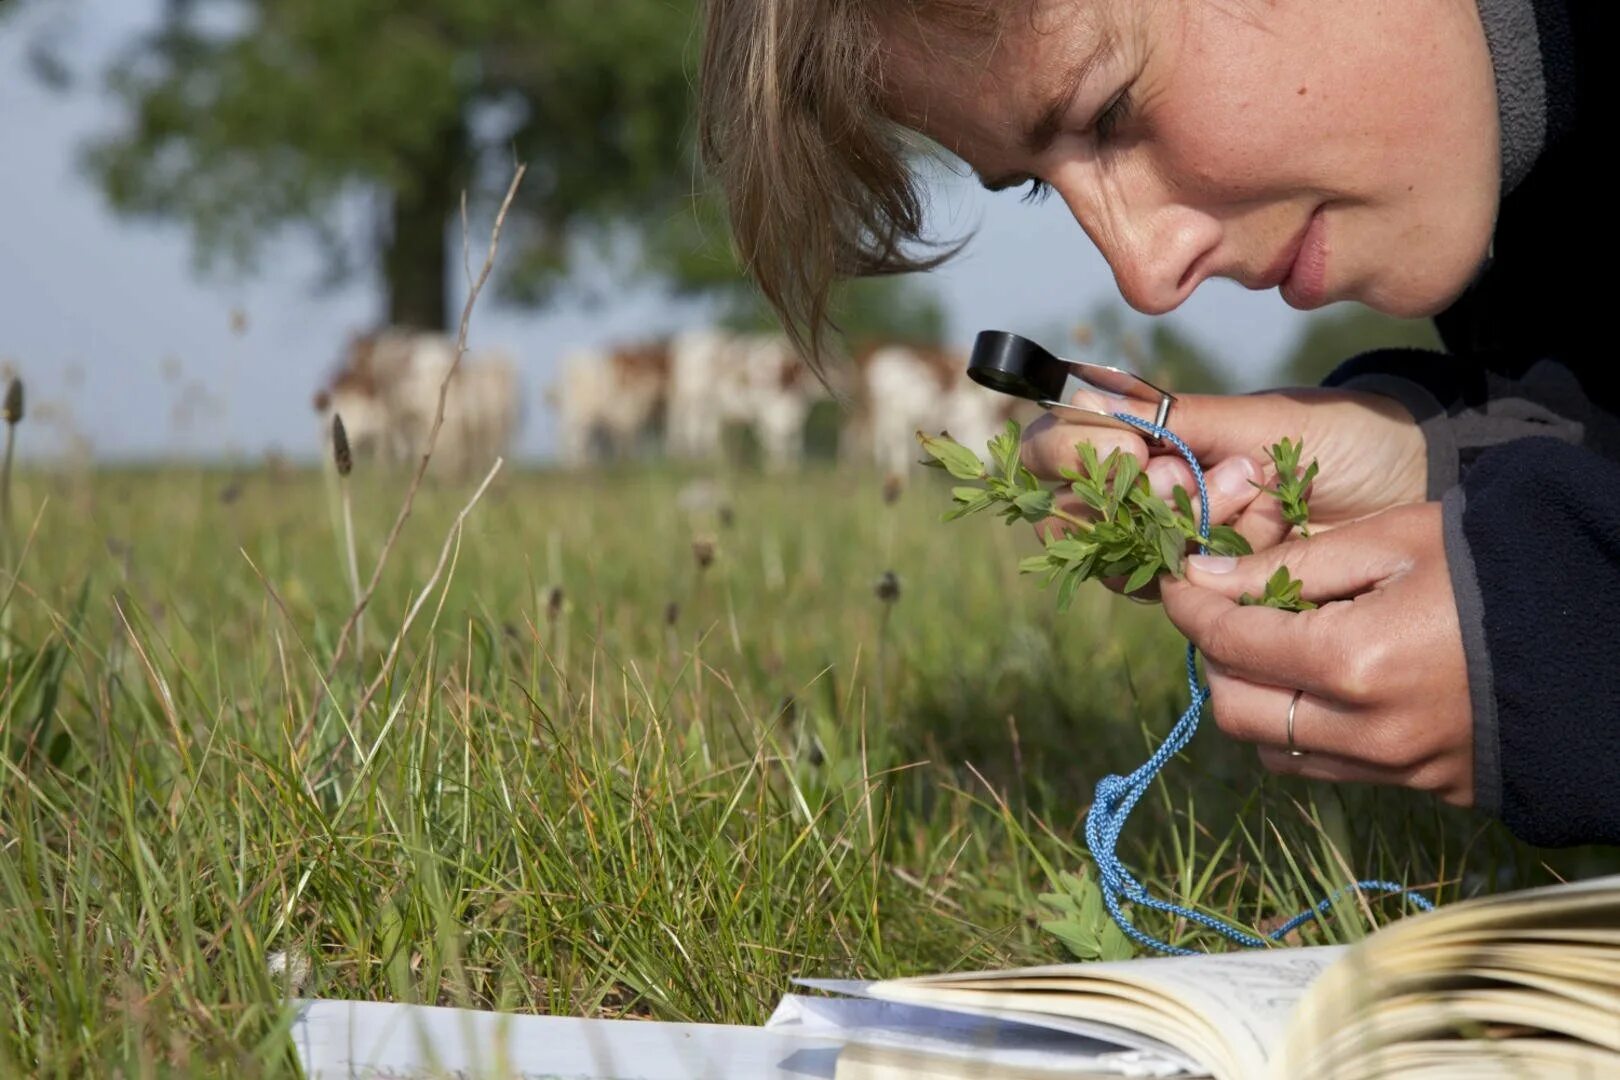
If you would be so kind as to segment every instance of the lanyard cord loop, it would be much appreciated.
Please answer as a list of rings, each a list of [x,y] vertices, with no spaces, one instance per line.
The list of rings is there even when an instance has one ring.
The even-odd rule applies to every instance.
[[[1432,910],[1432,902],[1400,883],[1375,880],[1357,881],[1340,888],[1261,938],[1205,913],[1152,896],[1127,870],[1117,855],[1118,840],[1130,814],[1163,767],[1192,740],[1209,697],[1209,688],[1199,681],[1196,647],[1189,643],[1185,660],[1191,702],[1164,740],[1144,764],[1126,776],[1108,775],[1098,783],[1094,800],[1086,817],[1085,838],[1097,869],[1107,911],[1122,931],[1136,943],[1169,955],[1198,955],[1197,951],[1168,944],[1132,925],[1121,905],[1126,902],[1182,918],[1216,932],[1243,947],[1262,947],[1280,940],[1302,924],[1326,912],[1337,898],[1352,890],[1381,894],[1400,893],[1418,910]],[[1174,446],[1189,465],[1196,482],[1200,511],[1200,550],[1207,550],[1210,526],[1209,497],[1203,470],[1185,442],[1165,427],[1123,412],[1114,417]]]

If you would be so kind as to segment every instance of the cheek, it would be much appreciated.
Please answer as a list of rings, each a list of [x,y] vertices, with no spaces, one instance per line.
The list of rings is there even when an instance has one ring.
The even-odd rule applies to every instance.
[[[1314,61],[1247,22],[1214,12],[1220,5],[1175,5],[1182,25],[1163,35],[1155,84],[1147,88],[1144,114],[1150,127],[1151,145],[1161,171],[1192,197],[1230,201],[1289,194],[1321,183],[1322,104],[1304,73]]]

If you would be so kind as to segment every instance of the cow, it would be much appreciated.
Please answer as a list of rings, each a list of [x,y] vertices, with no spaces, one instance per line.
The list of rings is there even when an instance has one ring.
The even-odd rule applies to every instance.
[[[559,416],[561,452],[564,462],[577,467],[602,458],[626,458],[641,448],[648,436],[663,425],[670,387],[670,344],[665,339],[614,348],[576,351],[564,358],[560,380],[547,391],[547,401]]]
[[[519,425],[521,397],[515,364],[508,354],[494,350],[467,356],[455,367],[455,343],[445,335],[387,329],[353,337],[330,384],[316,395],[315,407],[327,428],[334,414],[342,416],[355,455],[395,463],[417,461],[426,450],[444,386],[444,419],[435,448],[434,462],[441,470],[463,472],[485,466],[507,451]]]
[[[860,389],[845,441],[853,453],[867,458],[883,472],[901,475],[918,457],[916,431],[947,432],[959,442],[984,457],[986,442],[1002,430],[1007,420],[1021,414],[1020,402],[978,386],[966,374],[966,356],[941,348],[903,344],[884,344],[863,349],[853,358]]]
[[[666,442],[673,457],[703,460],[718,458],[723,450],[723,432],[728,425],[739,424],[751,428],[758,441],[766,467],[779,472],[801,461],[805,425],[813,405],[827,397],[827,390],[785,336],[778,334],[735,334],[721,330],[701,329],[678,334],[671,343],[671,370]]]

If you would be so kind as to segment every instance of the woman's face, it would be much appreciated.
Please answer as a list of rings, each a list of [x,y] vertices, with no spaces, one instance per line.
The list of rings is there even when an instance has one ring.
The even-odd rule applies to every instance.
[[[1228,277],[1254,289],[1276,288],[1298,309],[1355,299],[1394,316],[1424,316],[1442,309],[1468,285],[1487,252],[1498,200],[1498,127],[1493,71],[1474,0],[1035,0],[1028,15],[1012,14],[996,43],[976,48],[937,32],[897,23],[885,34],[891,114],[961,157],[995,190],[1037,180],[1058,194],[1109,262],[1127,302],[1150,315],[1174,310],[1206,277]]]

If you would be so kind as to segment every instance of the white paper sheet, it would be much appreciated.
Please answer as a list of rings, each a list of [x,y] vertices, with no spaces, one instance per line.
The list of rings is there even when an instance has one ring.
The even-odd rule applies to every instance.
[[[575,1019],[367,1002],[302,1001],[291,1033],[308,1080],[486,1080],[828,1080],[834,1078],[839,1041],[736,1026]]]

